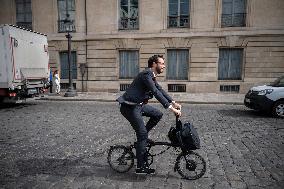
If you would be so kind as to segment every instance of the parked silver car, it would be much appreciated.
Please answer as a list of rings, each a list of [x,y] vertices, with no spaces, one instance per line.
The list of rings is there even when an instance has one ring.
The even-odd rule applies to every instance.
[[[284,76],[281,76],[272,83],[268,85],[258,86],[252,87],[245,96],[244,102],[245,106],[252,109],[257,110],[263,111],[271,113],[275,116],[279,117],[284,118]]]

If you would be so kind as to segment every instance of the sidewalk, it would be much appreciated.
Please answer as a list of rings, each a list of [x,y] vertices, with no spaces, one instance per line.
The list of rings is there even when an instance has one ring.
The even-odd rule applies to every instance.
[[[245,94],[231,94],[223,93],[225,94],[209,93],[169,93],[176,101],[181,103],[202,104],[231,104],[242,105],[243,103],[244,98]],[[123,92],[114,93],[100,92],[78,92],[78,96],[72,97],[64,97],[64,92],[60,95],[52,94],[48,94],[43,97],[40,98],[40,100],[66,101],[94,101],[111,102],[115,102],[115,101]],[[155,98],[150,101],[154,102],[158,102]]]

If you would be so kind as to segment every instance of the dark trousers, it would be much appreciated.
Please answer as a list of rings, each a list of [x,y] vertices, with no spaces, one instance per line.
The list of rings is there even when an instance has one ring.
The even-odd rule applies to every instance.
[[[52,89],[53,85],[52,81],[50,81],[50,87],[49,85],[50,91],[50,93],[52,93]]]
[[[136,133],[137,141],[136,152],[137,162],[137,166],[138,168],[147,165],[147,159],[146,148],[148,136],[148,132],[159,122],[163,115],[162,112],[155,108],[149,105],[133,105],[121,104],[121,106],[120,110],[122,115],[128,120],[135,131]],[[145,127],[145,125],[142,116],[150,117],[149,121],[147,123]]]

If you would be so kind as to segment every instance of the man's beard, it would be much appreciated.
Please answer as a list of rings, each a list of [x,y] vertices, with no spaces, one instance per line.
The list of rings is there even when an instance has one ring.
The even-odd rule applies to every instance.
[[[158,69],[157,72],[159,74],[161,74],[163,71],[163,69]]]

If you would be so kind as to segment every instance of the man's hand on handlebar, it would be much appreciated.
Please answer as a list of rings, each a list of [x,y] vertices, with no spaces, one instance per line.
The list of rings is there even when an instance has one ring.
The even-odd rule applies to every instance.
[[[176,116],[180,117],[181,115],[181,110],[173,107],[170,108],[171,110]]]
[[[172,105],[175,109],[180,110],[181,110],[181,105],[175,102],[172,102]]]

